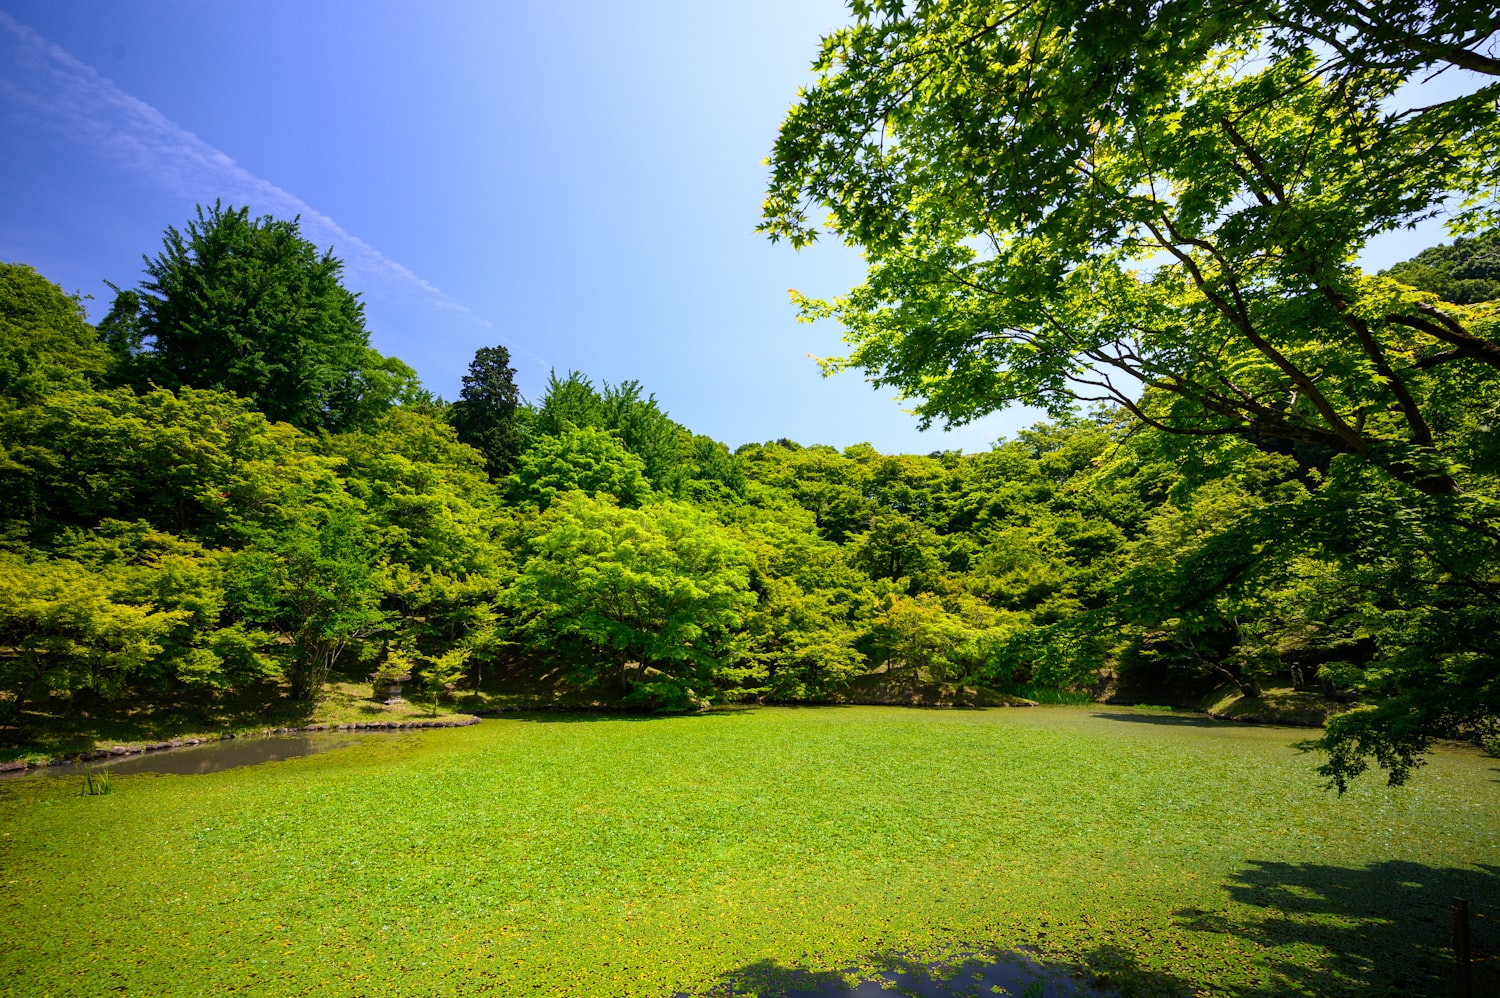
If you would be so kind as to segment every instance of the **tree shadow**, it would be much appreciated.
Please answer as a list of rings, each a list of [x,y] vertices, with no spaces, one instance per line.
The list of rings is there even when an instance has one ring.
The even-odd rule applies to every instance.
[[[575,706],[528,710],[513,710],[496,713],[486,712],[479,716],[491,719],[504,719],[535,723],[590,723],[607,721],[620,722],[647,722],[686,718],[703,719],[728,716],[754,710],[750,707],[731,709],[712,708],[708,710],[673,713],[658,713],[643,709],[632,710],[618,707],[579,707]]]
[[[1232,899],[1256,910],[1249,916],[1188,910],[1175,913],[1179,926],[1193,932],[1230,934],[1258,945],[1269,955],[1273,980],[1266,986],[1229,992],[1247,998],[1288,994],[1440,996],[1454,995],[1455,967],[1451,944],[1451,898],[1467,898],[1475,915],[1470,923],[1474,995],[1500,995],[1500,867],[1482,866],[1476,869],[1439,868],[1408,861],[1388,861],[1360,869],[1325,865],[1251,861],[1248,868],[1234,875],[1225,887]],[[1309,946],[1319,953],[1310,961],[1305,954]]]
[[[1146,968],[1128,946],[1109,945],[1089,950],[1073,965],[1048,964],[1027,951],[976,950],[956,959],[925,964],[898,950],[875,953],[847,971],[805,969],[763,960],[735,968],[695,997],[718,998],[752,995],[773,998],[888,998],[895,995],[940,998],[1009,995],[1018,998],[1177,998],[1206,992],[1231,998],[1281,998],[1292,995],[1352,998],[1375,995],[1409,998],[1447,998],[1455,993],[1455,968],[1451,937],[1451,898],[1468,898],[1471,909],[1472,995],[1500,995],[1500,867],[1442,868],[1406,861],[1391,861],[1360,868],[1253,860],[1223,886],[1236,906],[1220,913],[1190,909],[1171,914],[1180,933],[1205,937],[1194,949],[1204,953],[1219,949],[1212,936],[1233,936],[1258,948],[1263,959],[1254,980],[1204,978],[1213,971],[1199,969],[1193,979]]]
[[[1125,722],[1179,727],[1184,726],[1212,728],[1221,728],[1234,725],[1235,722],[1223,721],[1203,715],[1187,715],[1177,714],[1093,712],[1091,716],[1095,718]]]
[[[1089,952],[1082,967],[1043,964],[1027,951],[980,950],[952,959],[924,963],[898,951],[882,951],[861,960],[858,967],[847,971],[815,970],[785,966],[770,960],[757,961],[728,972],[707,990],[693,993],[696,998],[730,998],[755,994],[761,998],[890,998],[897,995],[915,998],[973,998],[1009,995],[1015,998],[1110,998],[1115,995],[1176,997],[1190,993],[1187,983],[1172,976],[1140,968],[1130,953],[1111,945]],[[689,993],[679,993],[672,998],[690,998]]]

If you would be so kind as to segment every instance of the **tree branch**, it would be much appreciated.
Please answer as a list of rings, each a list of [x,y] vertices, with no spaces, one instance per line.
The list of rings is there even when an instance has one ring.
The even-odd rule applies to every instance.
[[[1401,315],[1390,315],[1385,318],[1388,322],[1413,328],[1455,346],[1462,355],[1500,369],[1500,345],[1470,333],[1447,312],[1427,304],[1416,306],[1423,316]]]

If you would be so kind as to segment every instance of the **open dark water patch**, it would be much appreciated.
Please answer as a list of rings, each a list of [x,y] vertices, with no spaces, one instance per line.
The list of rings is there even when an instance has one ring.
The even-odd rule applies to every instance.
[[[851,986],[842,972],[819,972],[783,967],[767,961],[747,966],[727,976],[725,983],[698,994],[696,998],[726,998],[749,994],[780,998],[892,998],[899,995],[920,998],[993,998],[1000,995],[1015,998],[1109,998],[1118,992],[1102,989],[1063,969],[1045,967],[1023,951],[999,955],[992,953],[928,964],[899,963],[870,977],[853,971],[849,976],[866,976]],[[681,991],[672,998],[695,998]]]
[[[197,775],[311,755],[358,744],[369,739],[411,733],[405,731],[355,733],[338,731],[243,737],[206,742],[201,744],[101,759],[86,763],[76,762],[0,774],[0,780],[35,778],[62,778],[77,779],[86,766],[119,774],[154,774]]]

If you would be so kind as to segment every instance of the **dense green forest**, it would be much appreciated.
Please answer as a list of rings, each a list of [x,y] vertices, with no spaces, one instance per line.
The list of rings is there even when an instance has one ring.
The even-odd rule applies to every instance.
[[[1102,405],[1035,426],[981,454],[891,455],[778,440],[730,449],[675,422],[642,386],[554,373],[539,399],[522,400],[504,347],[480,349],[454,403],[431,397],[406,365],[371,349],[359,299],[342,286],[340,261],[302,239],[297,224],[216,205],[167,237],[138,288],[123,289],[96,328],[77,300],[22,263],[0,268],[0,721],[22,742],[38,719],[109,704],[207,703],[255,685],[313,702],[331,676],[408,675],[436,694],[512,670],[565,669],[571,679],[645,710],[679,711],[752,698],[819,701],[877,669],[892,682],[1002,691],[1098,690],[1104,682],[1201,689],[1231,682],[1248,698],[1273,678],[1359,702],[1356,749],[1375,753],[1399,780],[1430,737],[1491,735],[1497,714],[1495,531],[1474,512],[1495,495],[1497,381],[1478,365],[1435,369],[1421,396],[1464,490],[1462,504],[1320,447],[1252,435],[1187,436],[1163,431]],[[1422,254],[1394,272],[1393,294],[1493,287],[1463,276],[1497,244],[1490,236]],[[1458,314],[1487,323],[1491,306],[1448,304]]]

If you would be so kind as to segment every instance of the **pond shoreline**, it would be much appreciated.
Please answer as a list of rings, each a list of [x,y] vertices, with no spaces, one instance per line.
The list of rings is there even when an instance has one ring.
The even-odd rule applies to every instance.
[[[283,726],[223,733],[218,735],[196,736],[149,742],[120,744],[107,748],[61,755],[39,760],[20,759],[0,762],[0,775],[78,763],[125,757],[222,741],[262,736],[342,731],[395,730],[466,727],[480,723],[481,717],[467,714],[421,720],[323,723],[301,726]]]
[[[492,705],[471,708],[463,713],[428,719],[393,721],[371,721],[268,727],[147,742],[117,744],[108,748],[62,754],[42,759],[19,759],[0,761],[0,776],[35,769],[132,756],[238,738],[339,731],[398,730],[465,727],[480,723],[482,718],[515,713],[562,713],[651,714],[639,706],[604,701],[562,703],[531,703]],[[1036,702],[1017,697],[1005,702],[968,703],[945,701],[925,701],[919,697],[904,700],[893,697],[864,697],[836,699],[768,700],[755,706],[887,706],[924,709],[961,710],[1043,706]],[[1180,714],[1190,713],[1226,724],[1252,724],[1291,727],[1323,728],[1322,720],[1271,713],[1265,717],[1252,712],[1231,713],[1207,709],[1200,703],[1190,706],[1174,702],[1172,710]],[[1153,698],[1108,696],[1094,700],[1094,706],[1137,706]]]

